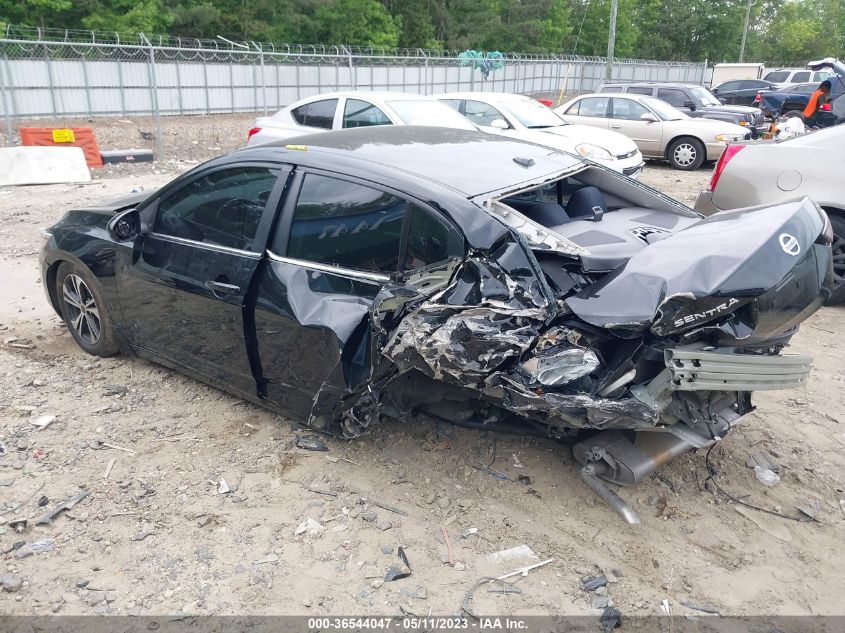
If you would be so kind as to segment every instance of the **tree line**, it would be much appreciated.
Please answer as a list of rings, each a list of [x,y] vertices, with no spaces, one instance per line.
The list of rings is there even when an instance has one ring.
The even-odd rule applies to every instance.
[[[460,50],[605,55],[611,0],[0,0],[0,24],[182,36],[272,42]],[[679,61],[737,61],[748,0],[619,0],[616,56]],[[845,0],[756,0],[752,6],[745,61],[799,61],[826,56],[845,57]]]

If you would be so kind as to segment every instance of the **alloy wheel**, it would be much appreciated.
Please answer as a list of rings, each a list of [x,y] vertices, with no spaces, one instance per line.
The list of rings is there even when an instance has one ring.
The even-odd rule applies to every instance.
[[[91,345],[96,345],[101,335],[101,323],[100,314],[93,295],[83,279],[77,275],[69,274],[63,282],[63,300],[66,306],[69,324],[75,331],[80,339]]]
[[[697,151],[695,147],[688,143],[681,143],[674,149],[673,156],[674,160],[677,165],[686,167],[694,163],[697,157]]]
[[[834,285],[835,289],[845,284],[845,237],[838,235],[834,235],[834,240],[831,246],[833,263]]]

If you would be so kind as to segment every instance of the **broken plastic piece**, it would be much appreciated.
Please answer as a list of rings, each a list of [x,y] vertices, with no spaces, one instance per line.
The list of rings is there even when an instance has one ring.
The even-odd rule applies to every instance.
[[[89,495],[89,491],[84,491],[68,499],[43,515],[35,522],[35,525],[42,525],[51,523],[54,517],[63,511],[72,509],[77,504]]]
[[[322,451],[324,452],[329,450],[327,445],[319,438],[313,435],[306,436],[298,436],[294,444],[299,448],[311,451]]]
[[[411,570],[409,562],[405,553],[404,549],[400,546],[398,549],[398,557],[403,563],[401,566],[395,565],[390,566],[383,581],[388,582],[409,577],[411,574]]]

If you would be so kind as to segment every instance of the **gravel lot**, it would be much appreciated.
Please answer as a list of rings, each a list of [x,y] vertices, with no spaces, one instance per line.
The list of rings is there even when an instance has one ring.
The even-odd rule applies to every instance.
[[[414,422],[381,424],[355,442],[327,438],[328,453],[308,452],[293,445],[302,431],[292,422],[158,366],[131,357],[96,359],[81,352],[46,303],[37,273],[38,227],[52,224],[69,207],[161,185],[193,162],[241,144],[253,117],[218,117],[211,131],[193,134],[199,118],[168,122],[167,143],[175,153],[165,163],[105,170],[90,184],[22,187],[0,190],[0,440],[9,452],[0,458],[0,542],[5,590],[0,592],[0,611],[6,614],[453,614],[479,576],[509,572],[529,558],[489,561],[488,554],[525,544],[547,565],[513,581],[513,593],[476,590],[472,605],[479,613],[599,615],[605,596],[581,590],[582,576],[608,575],[606,597],[626,615],[658,614],[665,599],[676,614],[701,614],[685,604],[709,605],[723,614],[844,614],[845,581],[840,562],[845,525],[840,499],[845,498],[843,369],[839,336],[845,322],[842,308],[825,308],[810,319],[794,339],[794,350],[815,355],[813,381],[801,391],[763,393],[756,397],[757,411],[711,453],[722,486],[754,503],[796,516],[795,506],[818,501],[817,522],[799,523],[737,507],[706,490],[703,454],[683,456],[637,487],[619,491],[644,519],[640,526],[625,525],[581,484],[567,447],[551,442]],[[681,173],[650,164],[642,180],[691,204],[710,172]],[[768,450],[784,469],[780,484],[765,488],[744,464],[749,451]],[[95,124],[102,147],[126,145],[134,129],[151,129],[145,122]],[[398,563],[397,547],[404,546],[413,573],[406,579],[384,583],[385,569]],[[42,513],[84,492],[88,495],[48,525],[33,525]],[[309,519],[320,524],[315,534],[296,534]],[[109,136],[112,124],[130,130],[129,137]],[[32,423],[44,416],[57,416],[44,430]],[[448,533],[454,565],[450,565],[443,530]],[[31,519],[19,534],[10,522]],[[530,486],[517,482],[520,475],[531,476]],[[232,492],[217,492],[223,479]],[[484,466],[508,477],[494,478]]]

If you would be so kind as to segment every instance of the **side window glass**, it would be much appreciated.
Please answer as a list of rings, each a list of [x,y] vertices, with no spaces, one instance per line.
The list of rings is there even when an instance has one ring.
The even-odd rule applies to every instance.
[[[628,88],[627,92],[632,93],[645,95],[649,96],[653,96],[653,89],[649,87],[638,87],[634,86]]]
[[[582,101],[577,101],[569,107],[565,112],[565,114],[574,115],[578,115],[581,102]]]
[[[442,102],[459,111],[460,107],[461,100],[459,99],[441,99]]]
[[[792,83],[797,83],[806,82],[810,81],[810,72],[796,72],[793,76],[791,80]]]
[[[415,270],[429,265],[446,261],[450,259],[464,257],[464,243],[463,236],[444,218],[429,210],[416,206],[412,206],[410,220],[407,247],[403,264],[403,270]]]
[[[153,231],[166,235],[237,249],[259,251],[260,246],[252,244],[266,204],[281,170],[264,167],[241,167],[212,173],[193,181],[175,193],[160,202]]]
[[[598,92],[601,93],[609,93],[618,92],[622,89],[616,86],[606,86],[601,88]]]
[[[393,195],[368,187],[333,178],[308,173],[304,179],[295,208],[287,250],[288,257],[362,271],[389,274],[397,270],[404,215],[409,203]]]
[[[498,119],[506,121],[505,117],[495,108],[485,103],[473,100],[466,100],[465,105],[465,116],[476,125],[483,126],[489,126],[493,121]]]
[[[613,118],[626,120],[639,121],[642,114],[649,112],[646,108],[637,102],[628,99],[616,98],[613,101]]]
[[[345,103],[343,117],[343,128],[351,128],[384,125],[390,125],[391,121],[384,112],[370,102],[361,100],[348,98]]]
[[[302,125],[306,125],[307,116],[308,104],[306,104],[295,109],[291,111],[291,116],[298,124]]]
[[[658,98],[677,108],[683,108],[686,101],[691,100],[684,91],[676,89],[658,89]]]
[[[581,100],[580,110],[579,112],[580,116],[597,117],[606,118],[609,98],[605,97],[589,97]]]
[[[329,99],[309,103],[305,125],[318,128],[327,129],[332,129],[334,117],[338,102],[338,99]]]
[[[721,92],[727,91],[731,91],[735,90],[740,89],[740,82],[736,81],[725,82],[722,86],[718,87]]]

